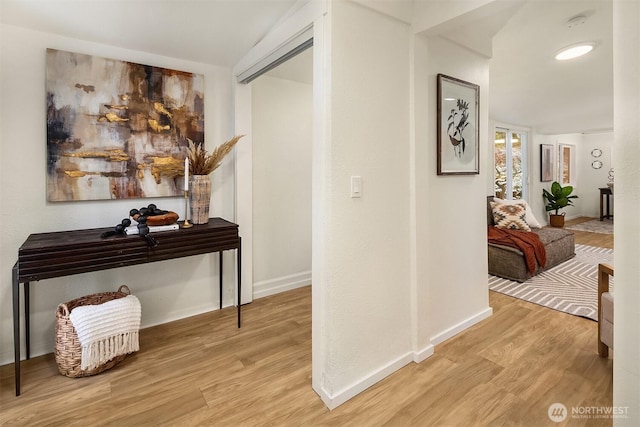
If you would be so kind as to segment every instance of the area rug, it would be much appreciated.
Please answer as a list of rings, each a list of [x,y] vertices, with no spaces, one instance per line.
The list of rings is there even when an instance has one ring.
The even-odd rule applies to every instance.
[[[489,289],[517,298],[563,312],[597,321],[597,272],[599,263],[607,263],[613,266],[613,251],[609,249],[577,244],[575,257],[557,266],[543,272],[522,283],[517,282],[489,275]],[[610,282],[610,289],[613,290],[613,276]]]
[[[593,220],[565,227],[565,229],[578,231],[582,231],[598,233],[605,234],[613,234],[613,219],[603,219],[603,221],[596,219]]]

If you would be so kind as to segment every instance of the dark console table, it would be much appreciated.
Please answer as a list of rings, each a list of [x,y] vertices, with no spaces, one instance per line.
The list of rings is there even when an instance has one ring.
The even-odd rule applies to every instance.
[[[208,253],[219,252],[220,262],[220,308],[222,308],[222,253],[226,250],[237,249],[237,316],[238,328],[241,328],[241,238],[238,231],[238,225],[220,218],[211,218],[208,223],[172,231],[152,233],[159,245],[151,248],[144,237],[119,235],[103,238],[101,234],[114,228],[102,228],[35,234],[30,235],[19,249],[18,260],[13,268],[12,282],[15,378],[16,396],[20,396],[20,361],[21,357],[20,320],[20,284],[24,283],[24,295],[26,350],[26,358],[30,359],[30,329],[29,300],[30,282],[52,278],[172,259]]]
[[[599,188],[600,194],[600,215],[599,219],[601,222],[604,218],[609,219],[613,218],[613,216],[610,212],[610,199],[612,196],[612,190],[608,187]],[[606,199],[606,212],[604,209],[604,205]]]

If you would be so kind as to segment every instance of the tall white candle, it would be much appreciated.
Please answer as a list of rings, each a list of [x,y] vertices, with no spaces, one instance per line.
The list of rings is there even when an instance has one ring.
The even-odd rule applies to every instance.
[[[189,172],[189,159],[187,158],[185,158],[185,171],[184,175],[185,179],[184,184],[184,190],[186,191],[188,190]]]

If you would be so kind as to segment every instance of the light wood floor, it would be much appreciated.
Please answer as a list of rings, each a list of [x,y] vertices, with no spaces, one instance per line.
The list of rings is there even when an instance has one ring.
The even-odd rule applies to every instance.
[[[490,291],[490,304],[494,310],[494,315],[435,348],[435,354],[420,364],[411,363],[333,411],[329,412],[311,389],[311,297],[310,286],[254,301],[243,310],[243,329],[235,328],[235,309],[231,308],[141,330],[141,352],[129,356],[116,368],[91,378],[71,379],[58,375],[52,354],[23,362],[22,397],[14,397],[13,365],[0,366],[0,424],[38,426],[74,425],[155,426],[163,425],[278,426],[535,426],[554,425],[546,415],[549,405],[558,401],[570,409],[575,406],[612,406],[612,360],[597,357],[596,322],[554,311]],[[612,425],[610,420],[569,418],[568,425]],[[602,236],[578,233],[575,242],[593,245],[600,244]]]

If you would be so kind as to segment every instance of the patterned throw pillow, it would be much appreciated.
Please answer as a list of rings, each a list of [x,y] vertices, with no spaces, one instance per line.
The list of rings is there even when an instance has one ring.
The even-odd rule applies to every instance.
[[[495,225],[499,228],[528,231],[532,231],[531,230],[525,219],[526,213],[526,207],[522,204],[503,204],[494,202],[490,202],[492,210]]]
[[[504,204],[522,204],[525,206],[526,214],[525,219],[529,227],[532,229],[536,228],[537,229],[542,228],[542,227],[535,217],[534,213],[530,206],[525,200],[521,199],[516,199],[510,200],[502,199],[495,197],[493,199],[494,202]]]

